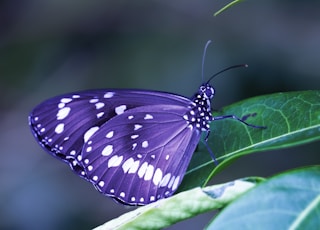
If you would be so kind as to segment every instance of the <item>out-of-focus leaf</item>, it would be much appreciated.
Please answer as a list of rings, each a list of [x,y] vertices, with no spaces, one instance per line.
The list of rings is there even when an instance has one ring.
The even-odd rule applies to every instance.
[[[292,230],[313,229],[320,229],[320,166],[311,167],[295,170],[280,174],[258,185],[250,191],[242,196],[227,207],[217,216],[209,226],[208,229],[240,229],[244,230],[257,229],[263,230],[276,229],[288,229]]]

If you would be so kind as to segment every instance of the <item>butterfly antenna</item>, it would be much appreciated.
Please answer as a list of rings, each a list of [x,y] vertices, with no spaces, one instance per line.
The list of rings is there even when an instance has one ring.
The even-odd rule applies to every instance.
[[[204,50],[202,60],[202,82],[204,82],[204,65],[206,54],[207,49],[209,45],[212,41],[210,40],[208,40],[204,48]]]
[[[215,77],[220,74],[231,69],[242,67],[248,67],[248,65],[246,64],[238,64],[240,65],[236,65],[228,67],[222,70],[215,74],[211,77],[209,79],[206,83],[207,84]]]

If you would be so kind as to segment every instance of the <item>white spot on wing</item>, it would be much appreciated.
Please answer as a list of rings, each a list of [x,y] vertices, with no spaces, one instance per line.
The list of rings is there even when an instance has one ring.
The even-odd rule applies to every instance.
[[[55,129],[55,133],[57,134],[61,134],[64,130],[64,123],[61,123],[57,125]]]
[[[138,160],[136,161],[134,161],[134,162],[131,166],[128,172],[129,174],[132,173],[136,173],[139,167],[140,163],[140,161]]]
[[[111,157],[108,162],[108,166],[109,168],[112,167],[116,167],[120,165],[123,159],[123,156],[121,156],[115,155]]]
[[[135,131],[143,127],[141,126],[143,125],[137,124],[136,124],[135,123],[134,128]]]
[[[134,116],[133,115],[129,115],[128,118],[130,120],[134,118]]]
[[[133,158],[130,158],[128,159],[123,163],[122,168],[125,174],[126,173],[127,173],[133,164],[134,162]]]
[[[106,134],[106,138],[112,138],[114,134],[114,131],[111,131]]]
[[[136,135],[131,135],[131,139],[135,139],[139,137],[139,135],[135,134]]]
[[[102,150],[101,154],[104,156],[109,156],[113,151],[113,145],[108,145]]]
[[[100,109],[104,107],[105,104],[103,102],[99,102],[95,104],[96,109]]]
[[[178,187],[180,179],[180,176],[177,176],[174,181],[173,185],[172,186],[172,190],[175,191]]]
[[[163,187],[167,186],[168,183],[170,179],[171,175],[171,173],[167,173],[162,179],[160,183],[159,187]]]
[[[96,116],[98,117],[96,118],[101,118],[104,114],[104,112],[99,112]]]
[[[70,98],[63,98],[59,101],[63,103],[68,103],[72,101],[72,99]]]
[[[151,180],[153,176],[154,171],[154,167],[152,165],[148,165],[144,178],[145,181]]]
[[[121,195],[119,196],[124,198],[125,197],[125,193],[123,192],[122,192],[119,194]]]
[[[154,174],[153,178],[153,182],[156,186],[160,183],[162,179],[162,174],[163,176],[161,169],[159,168],[157,168]]]
[[[122,114],[126,109],[127,108],[126,105],[121,105],[115,108],[115,113],[118,115]]]
[[[103,187],[105,183],[103,182],[105,181],[101,181],[97,184],[101,187]]]
[[[172,176],[169,182],[168,187],[169,188],[171,188],[175,180],[175,176]]]
[[[90,147],[87,147],[86,152],[91,152],[92,150],[92,146],[88,146]]]
[[[69,114],[71,110],[71,108],[69,107],[63,107],[65,108],[61,108],[58,112],[56,116],[57,116],[57,120],[62,120],[66,118]]]
[[[142,147],[145,148],[147,148],[149,144],[148,141],[143,141],[142,143]]]
[[[104,98],[112,98],[114,96],[114,92],[108,92],[104,94]]]
[[[95,98],[90,100],[89,99],[89,103],[96,103],[100,100],[96,98]]]
[[[138,169],[138,174],[139,178],[142,178],[145,174],[148,167],[148,163],[146,162],[144,162],[141,166],[139,170]]]
[[[84,142],[86,143],[90,138],[93,134],[99,130],[99,127],[97,126],[93,127],[92,127],[85,132],[84,137]]]
[[[154,117],[150,114],[146,114],[144,118],[144,120],[154,119],[152,118]]]

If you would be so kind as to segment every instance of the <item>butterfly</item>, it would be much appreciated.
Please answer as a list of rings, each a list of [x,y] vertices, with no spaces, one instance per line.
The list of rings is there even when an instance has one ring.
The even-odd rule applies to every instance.
[[[51,155],[67,163],[76,174],[93,184],[98,191],[124,204],[131,205],[145,205],[170,196],[176,191],[183,178],[194,151],[200,140],[202,131],[206,133],[206,141],[210,131],[210,122],[227,118],[232,118],[252,127],[259,128],[263,127],[249,124],[234,115],[213,117],[211,111],[211,100],[216,92],[209,82],[216,74],[205,83],[201,85],[193,97],[189,98],[171,93],[149,90],[111,89],[90,90],[65,94],[47,100],[35,107],[29,116],[29,122],[33,135],[41,146]],[[218,73],[237,67],[240,65],[230,67]]]

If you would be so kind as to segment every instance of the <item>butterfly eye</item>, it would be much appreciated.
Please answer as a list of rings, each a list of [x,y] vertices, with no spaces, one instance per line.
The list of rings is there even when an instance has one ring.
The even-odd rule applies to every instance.
[[[207,97],[211,99],[212,98],[213,98],[215,91],[213,87],[209,86],[207,87],[206,88],[205,93]]]
[[[199,94],[204,98],[209,98],[209,99],[213,98],[214,94],[214,88],[207,84],[208,85],[204,85],[200,86],[199,90]]]

